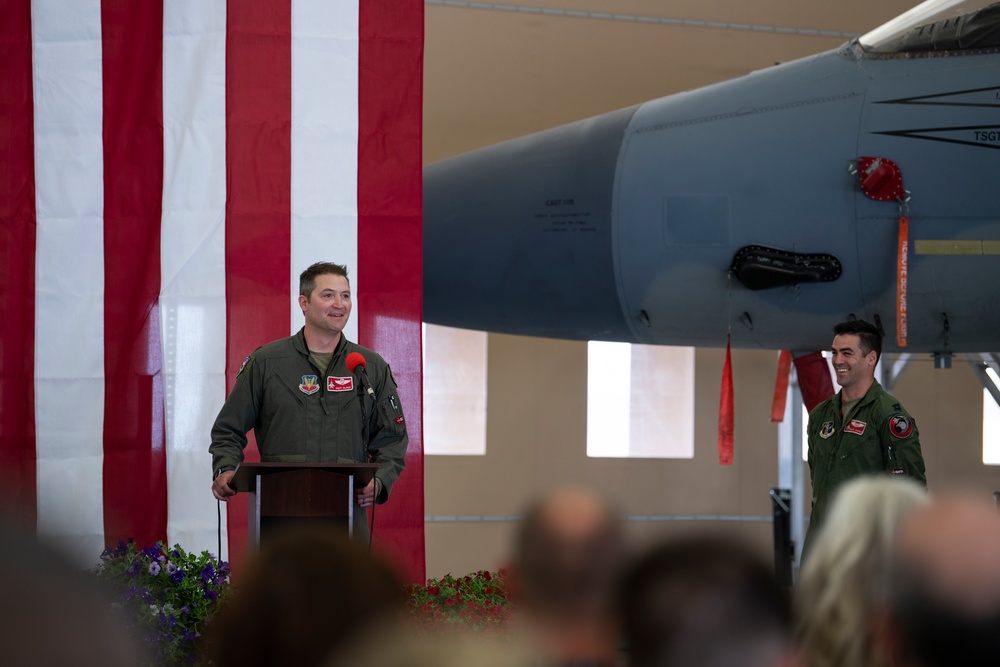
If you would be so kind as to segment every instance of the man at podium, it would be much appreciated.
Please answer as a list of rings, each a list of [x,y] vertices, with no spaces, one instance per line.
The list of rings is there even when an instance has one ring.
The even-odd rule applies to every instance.
[[[263,345],[249,354],[212,429],[210,450],[214,474],[212,488],[215,498],[226,501],[237,492],[229,484],[238,465],[243,461],[248,431],[253,428],[262,462],[376,463],[379,467],[371,481],[355,493],[354,536],[367,534],[365,507],[386,502],[392,486],[404,468],[408,440],[402,408],[389,366],[380,355],[348,340],[343,332],[352,311],[351,291],[346,266],[320,261],[301,273],[298,303],[304,315],[304,326],[295,335]]]

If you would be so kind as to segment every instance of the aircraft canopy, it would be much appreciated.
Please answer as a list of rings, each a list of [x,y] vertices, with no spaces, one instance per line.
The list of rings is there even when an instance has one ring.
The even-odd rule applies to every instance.
[[[1000,47],[1000,3],[996,0],[928,0],[872,31],[860,37],[858,41],[865,52],[880,54],[907,53],[932,53],[990,49]]]

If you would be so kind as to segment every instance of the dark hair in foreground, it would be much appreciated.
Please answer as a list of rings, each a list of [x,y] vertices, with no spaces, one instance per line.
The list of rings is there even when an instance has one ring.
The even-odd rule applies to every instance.
[[[873,325],[863,320],[851,320],[837,324],[833,328],[835,335],[855,335],[859,336],[859,346],[862,353],[865,357],[870,351],[875,351],[876,355],[876,364],[880,358],[882,351],[882,336],[877,328]]]
[[[318,262],[313,264],[300,274],[300,295],[309,298],[316,285],[316,278],[321,275],[327,275],[329,274],[338,275],[348,279],[348,272],[346,266],[328,262]]]
[[[234,593],[213,618],[207,634],[208,656],[216,667],[258,667],[292,665],[307,667],[321,665],[331,654],[347,649],[365,633],[402,615],[405,608],[401,584],[385,564],[329,527],[289,529],[265,542],[240,576],[234,578]]]
[[[772,664],[792,647],[790,602],[787,594],[778,584],[770,566],[742,543],[720,537],[694,536],[661,544],[640,557],[626,572],[622,582],[620,605],[629,667],[672,667],[676,666],[723,667],[751,667]]]

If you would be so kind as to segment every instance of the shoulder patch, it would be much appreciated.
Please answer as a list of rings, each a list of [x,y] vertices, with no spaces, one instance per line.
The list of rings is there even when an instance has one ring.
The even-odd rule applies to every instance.
[[[914,423],[911,417],[903,413],[898,413],[889,418],[889,430],[892,435],[900,440],[908,437],[912,434],[914,427]]]
[[[238,378],[248,366],[251,359],[251,355],[248,355],[243,362],[240,367],[237,373]]]

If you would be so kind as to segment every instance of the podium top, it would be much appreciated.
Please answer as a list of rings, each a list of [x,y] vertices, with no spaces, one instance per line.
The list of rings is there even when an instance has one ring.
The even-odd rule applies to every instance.
[[[316,471],[322,473],[345,475],[353,475],[355,479],[355,488],[360,488],[368,484],[374,476],[379,466],[373,463],[332,463],[310,462],[291,463],[281,462],[245,462],[239,466],[229,483],[230,487],[239,492],[248,492],[256,490],[256,476],[301,471]]]

